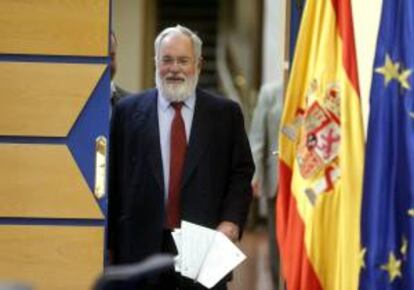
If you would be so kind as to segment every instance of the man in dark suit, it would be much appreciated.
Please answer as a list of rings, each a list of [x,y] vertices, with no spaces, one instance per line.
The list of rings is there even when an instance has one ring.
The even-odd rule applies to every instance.
[[[109,244],[114,264],[138,262],[153,254],[163,252],[175,252],[174,244],[171,238],[171,230],[180,226],[180,221],[183,220],[221,231],[233,241],[240,239],[251,199],[251,178],[255,170],[240,108],[236,103],[227,99],[215,96],[196,88],[201,67],[201,53],[202,41],[190,30],[181,26],[166,28],[158,36],[155,42],[156,80],[157,88],[123,99],[115,106],[112,117],[111,132],[109,196]],[[150,289],[206,289],[199,284],[172,274]],[[214,289],[227,289],[226,280],[217,285]]]

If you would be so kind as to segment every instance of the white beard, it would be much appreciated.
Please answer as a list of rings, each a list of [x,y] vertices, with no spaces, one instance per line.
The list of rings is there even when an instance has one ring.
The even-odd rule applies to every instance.
[[[156,86],[157,88],[165,99],[170,102],[180,102],[184,101],[189,97],[194,94],[198,81],[199,74],[197,73],[193,76],[189,77],[185,77],[184,83],[180,84],[168,84],[165,80],[167,76],[166,76],[162,80],[157,70],[156,73]]]

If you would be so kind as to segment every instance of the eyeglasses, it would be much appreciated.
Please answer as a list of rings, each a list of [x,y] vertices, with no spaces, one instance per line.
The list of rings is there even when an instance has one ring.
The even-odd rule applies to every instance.
[[[172,66],[176,63],[179,67],[184,68],[188,67],[193,61],[193,59],[188,57],[180,57],[174,58],[176,57],[170,57],[166,56],[158,60],[158,62],[164,66]]]

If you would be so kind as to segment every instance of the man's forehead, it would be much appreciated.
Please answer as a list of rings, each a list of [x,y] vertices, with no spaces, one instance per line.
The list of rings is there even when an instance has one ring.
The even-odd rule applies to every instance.
[[[165,48],[166,49],[171,48],[175,48],[192,49],[192,42],[190,38],[186,35],[179,33],[174,33],[166,36],[162,39],[160,47],[161,49]]]

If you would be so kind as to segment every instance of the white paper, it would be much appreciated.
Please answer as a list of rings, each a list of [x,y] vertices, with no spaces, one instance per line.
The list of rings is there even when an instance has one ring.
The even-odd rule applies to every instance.
[[[172,233],[178,252],[175,263],[175,268],[177,272],[181,272],[182,275],[198,282],[208,288],[212,287],[244,260],[246,257],[223,233],[185,221],[183,221],[180,230],[176,230]]]
[[[186,277],[196,280],[197,276],[199,273],[201,266],[212,243],[215,235],[215,231],[209,228],[203,227],[189,222],[183,221],[181,225],[182,238],[181,243],[182,243],[181,262],[182,267],[181,270],[181,274]]]
[[[212,288],[218,282],[226,275],[230,272],[243,261],[247,258],[246,257],[237,246],[234,245],[224,234],[220,232],[216,232],[215,239],[211,246],[201,267],[200,273],[197,278],[197,281],[207,288]]]
[[[180,253],[182,252],[181,247],[181,231],[180,229],[176,229],[171,233],[177,249],[178,254],[174,257],[174,261],[175,269],[176,272],[181,272],[181,257]]]

